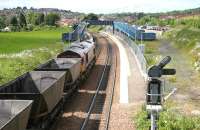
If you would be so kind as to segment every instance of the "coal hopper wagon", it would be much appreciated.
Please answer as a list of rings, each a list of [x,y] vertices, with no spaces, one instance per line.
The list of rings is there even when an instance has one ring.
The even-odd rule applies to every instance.
[[[74,90],[78,87],[80,83],[81,67],[81,58],[57,58],[53,59],[44,64],[41,65],[34,70],[39,71],[61,71],[65,72],[65,82],[64,87],[65,97],[68,97],[73,91]]]
[[[64,85],[65,77],[65,72],[56,71],[31,71],[4,85],[0,87],[0,99],[4,99],[29,100],[33,100],[33,104],[32,107],[29,121],[28,126],[30,129],[31,127],[38,128],[44,128],[48,126],[52,119],[51,120],[52,115],[56,115],[57,111],[63,107],[62,97]]]
[[[29,117],[32,104],[32,101],[30,100],[0,100],[0,130],[25,130],[27,126],[27,124]]]
[[[32,71],[28,72],[5,84],[0,87],[0,130],[38,130],[43,129],[48,130],[51,125],[54,121],[62,112],[67,97],[73,94],[74,90],[79,86],[81,82],[85,80],[91,70],[92,66],[95,64],[96,56],[96,46],[92,39],[80,42],[76,42],[72,43],[70,47],[65,51],[57,55],[57,58],[52,59],[43,64],[42,64],[37,67]]]

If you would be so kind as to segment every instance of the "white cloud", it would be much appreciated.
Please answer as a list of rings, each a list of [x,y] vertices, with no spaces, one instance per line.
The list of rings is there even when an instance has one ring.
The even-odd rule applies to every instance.
[[[20,6],[26,6],[31,7],[31,6],[39,8],[44,7],[49,8],[47,7],[56,8],[66,9],[68,10],[86,12],[86,13],[90,12],[101,13],[124,12],[133,12],[137,11],[138,12],[142,11],[147,12],[167,11],[172,10],[177,10],[189,8],[192,8],[200,6],[200,1],[198,0],[0,0],[0,8],[4,8]]]

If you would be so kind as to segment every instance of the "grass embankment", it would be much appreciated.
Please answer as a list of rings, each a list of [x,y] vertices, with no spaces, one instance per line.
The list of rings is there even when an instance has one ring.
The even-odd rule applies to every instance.
[[[199,99],[198,97],[199,93],[197,88],[199,85],[199,77],[193,72],[192,67],[199,71],[200,65],[200,57],[199,53],[200,49],[200,30],[192,28],[184,27],[176,27],[169,32],[165,33],[165,37],[161,41],[149,42],[145,42],[146,48],[145,56],[147,60],[150,65],[155,64],[155,57],[159,57],[164,54],[165,55],[171,55],[175,57],[172,62],[172,66],[176,66],[177,72],[178,77],[172,77],[169,81],[174,83],[178,90],[174,99],[170,99],[166,101],[164,107],[164,111],[160,113],[160,117],[158,123],[159,130],[200,130],[199,103]],[[147,113],[144,107],[137,115],[135,119],[136,125],[138,130],[147,130],[151,124],[147,118]],[[166,52],[162,53],[162,49],[159,47],[165,47]],[[169,43],[171,46],[166,46],[165,42]],[[188,64],[184,62],[193,62],[193,64]]]
[[[159,119],[157,123],[158,129],[161,130],[199,130],[200,128],[200,118],[196,116],[187,116],[183,115],[179,112],[172,109],[171,110],[169,106],[167,107],[165,106],[167,109],[160,113]],[[137,130],[148,130],[150,126],[150,122],[148,118],[147,120],[147,114],[148,114],[145,110],[145,108],[141,108],[143,109],[137,114],[136,119]]]
[[[148,65],[148,67],[149,67],[156,64],[161,58],[160,54],[158,50],[159,46],[159,42],[161,41],[157,40],[155,41],[148,41],[144,42],[145,46],[145,57],[147,61]]]
[[[27,32],[18,32],[0,33],[0,69],[0,85],[9,81],[26,72],[31,70],[40,64],[55,56],[57,53],[61,51],[63,46],[61,43],[61,36],[62,32],[66,32],[72,30],[69,28],[60,28],[50,27],[48,28],[38,28],[37,31]]]
[[[185,53],[185,56],[190,59],[193,63],[193,67],[198,71],[200,71],[200,29],[191,28],[187,27],[181,27],[173,29],[172,30],[167,33],[166,33],[165,37],[171,41],[175,47],[181,50],[181,52]]]
[[[161,56],[158,50],[159,49],[160,41],[161,40],[157,40],[153,41],[145,41],[141,42],[144,44],[145,44],[145,53],[144,55],[146,59],[147,63],[147,67],[149,67],[156,64],[161,58]],[[141,43],[140,41],[137,41],[137,44],[141,44]]]

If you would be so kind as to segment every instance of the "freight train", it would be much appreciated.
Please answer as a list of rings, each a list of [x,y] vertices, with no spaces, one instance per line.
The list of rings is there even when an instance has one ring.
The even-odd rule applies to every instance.
[[[95,63],[96,57],[96,51],[97,47],[91,36],[87,40],[80,42],[76,42],[72,43],[70,47],[62,53],[58,54],[56,58],[52,59],[45,63],[37,67],[32,71],[27,73],[4,85],[0,86],[0,130],[29,130],[48,129],[49,126],[62,111],[64,106],[65,101],[87,76]]]

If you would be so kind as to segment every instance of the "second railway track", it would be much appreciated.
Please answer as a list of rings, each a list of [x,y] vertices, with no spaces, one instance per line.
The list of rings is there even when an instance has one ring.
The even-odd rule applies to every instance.
[[[96,97],[93,98],[95,103],[91,103],[90,110],[87,115],[91,118],[90,119],[86,125],[87,120],[83,123],[82,130],[98,130],[96,129],[103,130],[108,130],[109,128],[110,113],[111,113],[113,99],[115,90],[117,71],[117,63],[116,46],[111,40],[107,38],[108,46],[108,53],[109,51],[107,69],[108,69],[107,74],[105,73],[106,74],[101,76],[107,80],[100,82],[99,83],[100,87],[97,91]]]
[[[101,128],[102,129],[107,129],[108,127],[109,121],[109,117],[112,103],[112,99],[114,91],[115,79],[115,66],[112,66],[113,61],[112,61],[114,57],[113,56],[113,52],[112,47],[109,40],[107,39],[108,46],[107,51],[107,55],[105,63],[103,72],[101,77],[98,83],[98,86],[95,94],[93,98],[87,113],[87,116],[84,121],[81,127],[81,130],[90,129],[100,129],[100,126]],[[113,82],[111,88],[112,86],[111,92],[110,89],[110,85],[108,88],[108,80],[110,76],[110,74],[112,74]],[[103,126],[99,124],[104,124],[104,126],[102,127]],[[108,107],[107,108],[107,109],[104,108]]]

